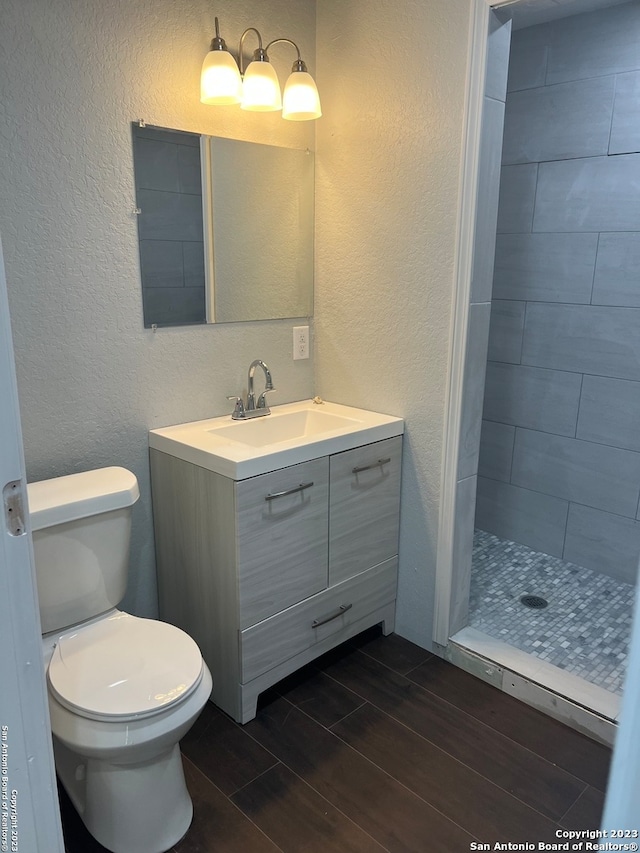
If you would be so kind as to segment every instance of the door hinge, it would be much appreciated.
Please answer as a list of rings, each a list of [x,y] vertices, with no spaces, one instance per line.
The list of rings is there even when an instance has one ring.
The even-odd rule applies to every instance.
[[[21,480],[8,482],[4,487],[3,492],[4,513],[6,529],[11,536],[21,536],[25,534],[26,529],[23,494],[23,484]]]

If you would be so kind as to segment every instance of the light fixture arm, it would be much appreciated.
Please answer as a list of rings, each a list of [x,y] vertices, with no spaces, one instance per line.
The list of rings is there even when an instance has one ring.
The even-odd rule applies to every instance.
[[[238,63],[241,76],[244,76],[245,69],[244,64],[244,58],[243,54],[244,40],[249,32],[254,32],[258,39],[258,48],[254,51],[253,60],[256,61],[269,61],[266,49],[263,48],[261,33],[255,27],[248,27],[242,34],[239,41],[238,58]]]
[[[265,49],[265,52],[269,50],[272,45],[279,43],[287,43],[293,46],[297,53],[297,60],[293,62],[292,72],[298,71],[307,72],[307,66],[301,58],[301,53],[296,43],[287,38],[278,38],[270,42]]]
[[[292,71],[298,71],[307,72],[307,67],[302,59],[299,48],[295,42],[287,38],[278,38],[271,41],[263,48],[262,38],[260,33],[255,27],[248,27],[242,34],[240,38],[238,53],[238,62],[241,76],[243,76],[245,71],[243,48],[244,48],[244,40],[249,32],[255,33],[258,39],[258,47],[254,52],[253,61],[269,61],[268,52],[273,45],[280,43],[287,43],[294,47],[297,53],[297,58],[292,67]],[[216,35],[218,38],[218,26],[216,17]],[[214,49],[213,42],[212,43],[212,49]],[[223,40],[219,40],[224,44]]]

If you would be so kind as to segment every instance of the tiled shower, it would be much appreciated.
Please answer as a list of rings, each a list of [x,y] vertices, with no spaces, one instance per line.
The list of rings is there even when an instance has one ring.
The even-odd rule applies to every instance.
[[[632,599],[640,552],[640,21],[640,1],[624,4],[513,32],[506,105],[501,182],[476,507],[475,535],[469,624],[616,693],[621,690]],[[519,602],[524,593],[545,597],[548,605],[532,613]]]

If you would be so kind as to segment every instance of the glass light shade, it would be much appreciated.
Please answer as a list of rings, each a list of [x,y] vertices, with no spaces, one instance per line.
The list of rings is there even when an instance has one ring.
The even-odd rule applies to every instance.
[[[267,61],[252,61],[245,71],[243,80],[241,108],[246,110],[257,111],[275,111],[282,109],[282,99],[278,77],[271,63]]]
[[[319,96],[315,82],[309,73],[302,71],[294,71],[290,75],[285,86],[283,97],[283,118],[291,120],[308,120],[317,119],[322,115]]]
[[[236,104],[241,101],[242,87],[242,81],[237,64],[232,55],[227,50],[211,50],[206,56],[202,66],[201,79],[201,103],[219,105]]]

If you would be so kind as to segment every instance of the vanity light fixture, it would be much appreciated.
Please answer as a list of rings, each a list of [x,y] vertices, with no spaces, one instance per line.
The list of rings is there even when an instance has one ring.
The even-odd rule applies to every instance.
[[[274,39],[263,49],[262,38],[258,30],[253,27],[246,28],[240,39],[237,62],[228,50],[224,41],[219,34],[219,26],[217,16],[215,22],[216,34],[212,41],[210,50],[204,60],[201,77],[201,101],[206,104],[223,105],[240,103],[242,109],[262,112],[282,110],[282,117],[289,120],[311,120],[321,117],[321,107],[316,85],[301,57],[299,48],[292,40],[285,38]],[[275,70],[269,61],[268,50],[277,43],[287,43],[295,48],[297,55],[282,95],[278,78]],[[245,37],[252,31],[258,37],[258,47],[254,52],[252,60],[245,70],[243,51]]]

